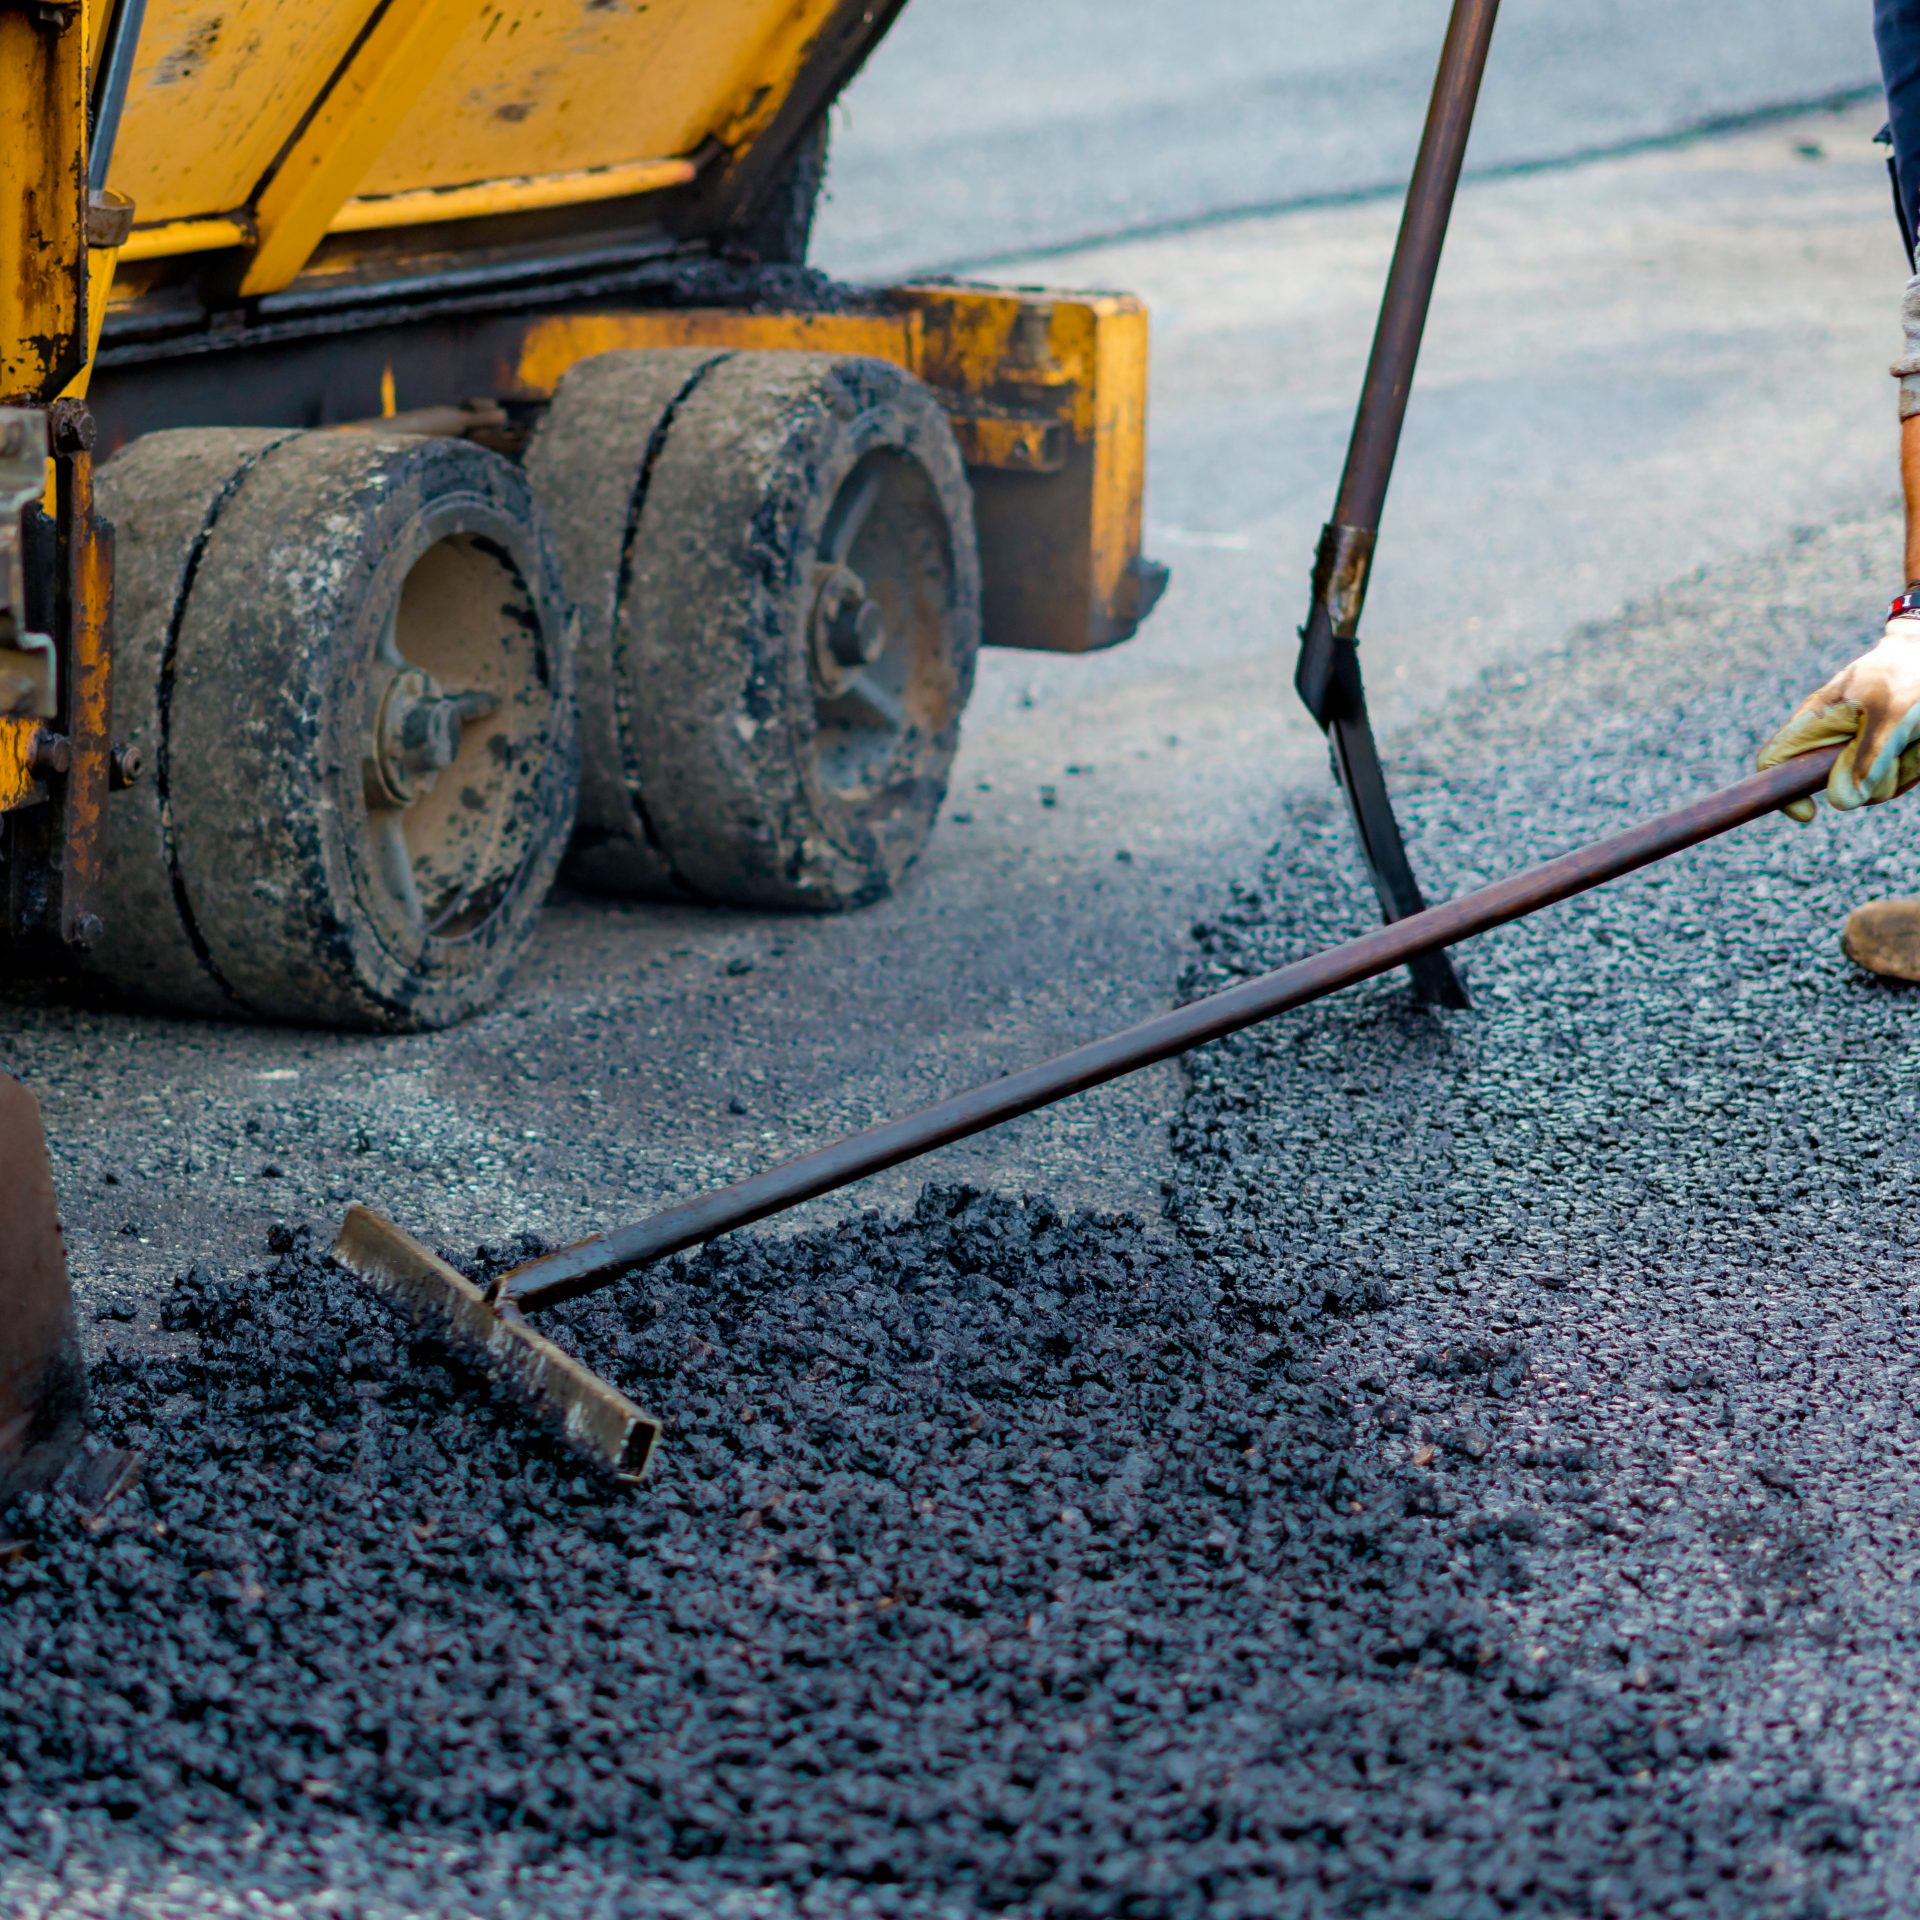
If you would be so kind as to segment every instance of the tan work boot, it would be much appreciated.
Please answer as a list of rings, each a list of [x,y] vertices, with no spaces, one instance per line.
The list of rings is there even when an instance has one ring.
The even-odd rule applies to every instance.
[[[1920,897],[1875,899],[1852,911],[1842,933],[1842,947],[1848,958],[1865,970],[1886,979],[1920,984]]]

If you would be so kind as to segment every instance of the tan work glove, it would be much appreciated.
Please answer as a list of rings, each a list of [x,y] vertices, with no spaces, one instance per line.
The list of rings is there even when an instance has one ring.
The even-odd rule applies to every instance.
[[[1920,593],[1901,596],[1878,644],[1844,668],[1801,705],[1788,722],[1765,743],[1757,759],[1762,770],[1816,749],[1849,743],[1829,777],[1826,794],[1832,807],[1843,810],[1884,802],[1920,782]],[[1810,798],[1793,802],[1783,810],[1803,824],[1813,819],[1816,805]],[[1904,611],[1911,600],[1916,611]]]

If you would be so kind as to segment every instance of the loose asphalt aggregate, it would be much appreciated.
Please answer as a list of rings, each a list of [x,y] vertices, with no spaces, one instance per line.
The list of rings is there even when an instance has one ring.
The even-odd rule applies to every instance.
[[[1910,1301],[1917,997],[1852,974],[1834,938],[1847,905],[1910,880],[1913,808],[1803,831],[1770,822],[1475,943],[1470,1014],[1426,1013],[1385,980],[1213,1048],[1191,1061],[1163,1219],[1062,1215],[1045,1200],[930,1187],[910,1212],[713,1247],[550,1317],[556,1335],[668,1421],[664,1453],[641,1490],[610,1493],[326,1262],[296,1221],[247,1267],[183,1275],[158,1349],[118,1348],[95,1367],[98,1429],[144,1457],[141,1487],[91,1520],[60,1495],[20,1506],[0,1579],[0,1894],[23,1914],[236,1912],[731,1915],[1894,1915],[1920,1913],[1920,1764],[1911,1735],[1920,1639],[1920,1333]],[[1844,526],[1773,557],[1765,582],[1706,579],[1490,680],[1393,759],[1418,864],[1435,894],[1496,876],[1734,777],[1778,716],[1871,626],[1874,542]],[[1194,929],[1193,993],[1296,956],[1368,925],[1367,897],[1334,803],[1293,796],[1274,853]]]

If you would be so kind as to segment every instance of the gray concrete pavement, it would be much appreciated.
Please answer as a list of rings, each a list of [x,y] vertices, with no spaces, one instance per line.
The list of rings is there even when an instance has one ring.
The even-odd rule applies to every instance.
[[[1364,6],[1271,5],[1269,0],[915,0],[838,110],[830,200],[819,227],[818,258],[832,270],[875,277],[970,266],[1015,250],[1056,249],[1100,236],[1393,187],[1409,166],[1448,9],[1440,0],[1371,0]],[[1478,169],[1549,160],[1872,85],[1876,76],[1868,0],[1737,0],[1706,10],[1651,0],[1510,0],[1501,18],[1469,165]]]

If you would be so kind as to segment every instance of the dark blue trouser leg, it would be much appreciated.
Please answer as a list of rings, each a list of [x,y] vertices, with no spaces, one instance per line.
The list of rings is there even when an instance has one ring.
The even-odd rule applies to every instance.
[[[1874,0],[1874,26],[1892,133],[1897,184],[1908,233],[1920,233],[1920,112],[1920,0]]]

